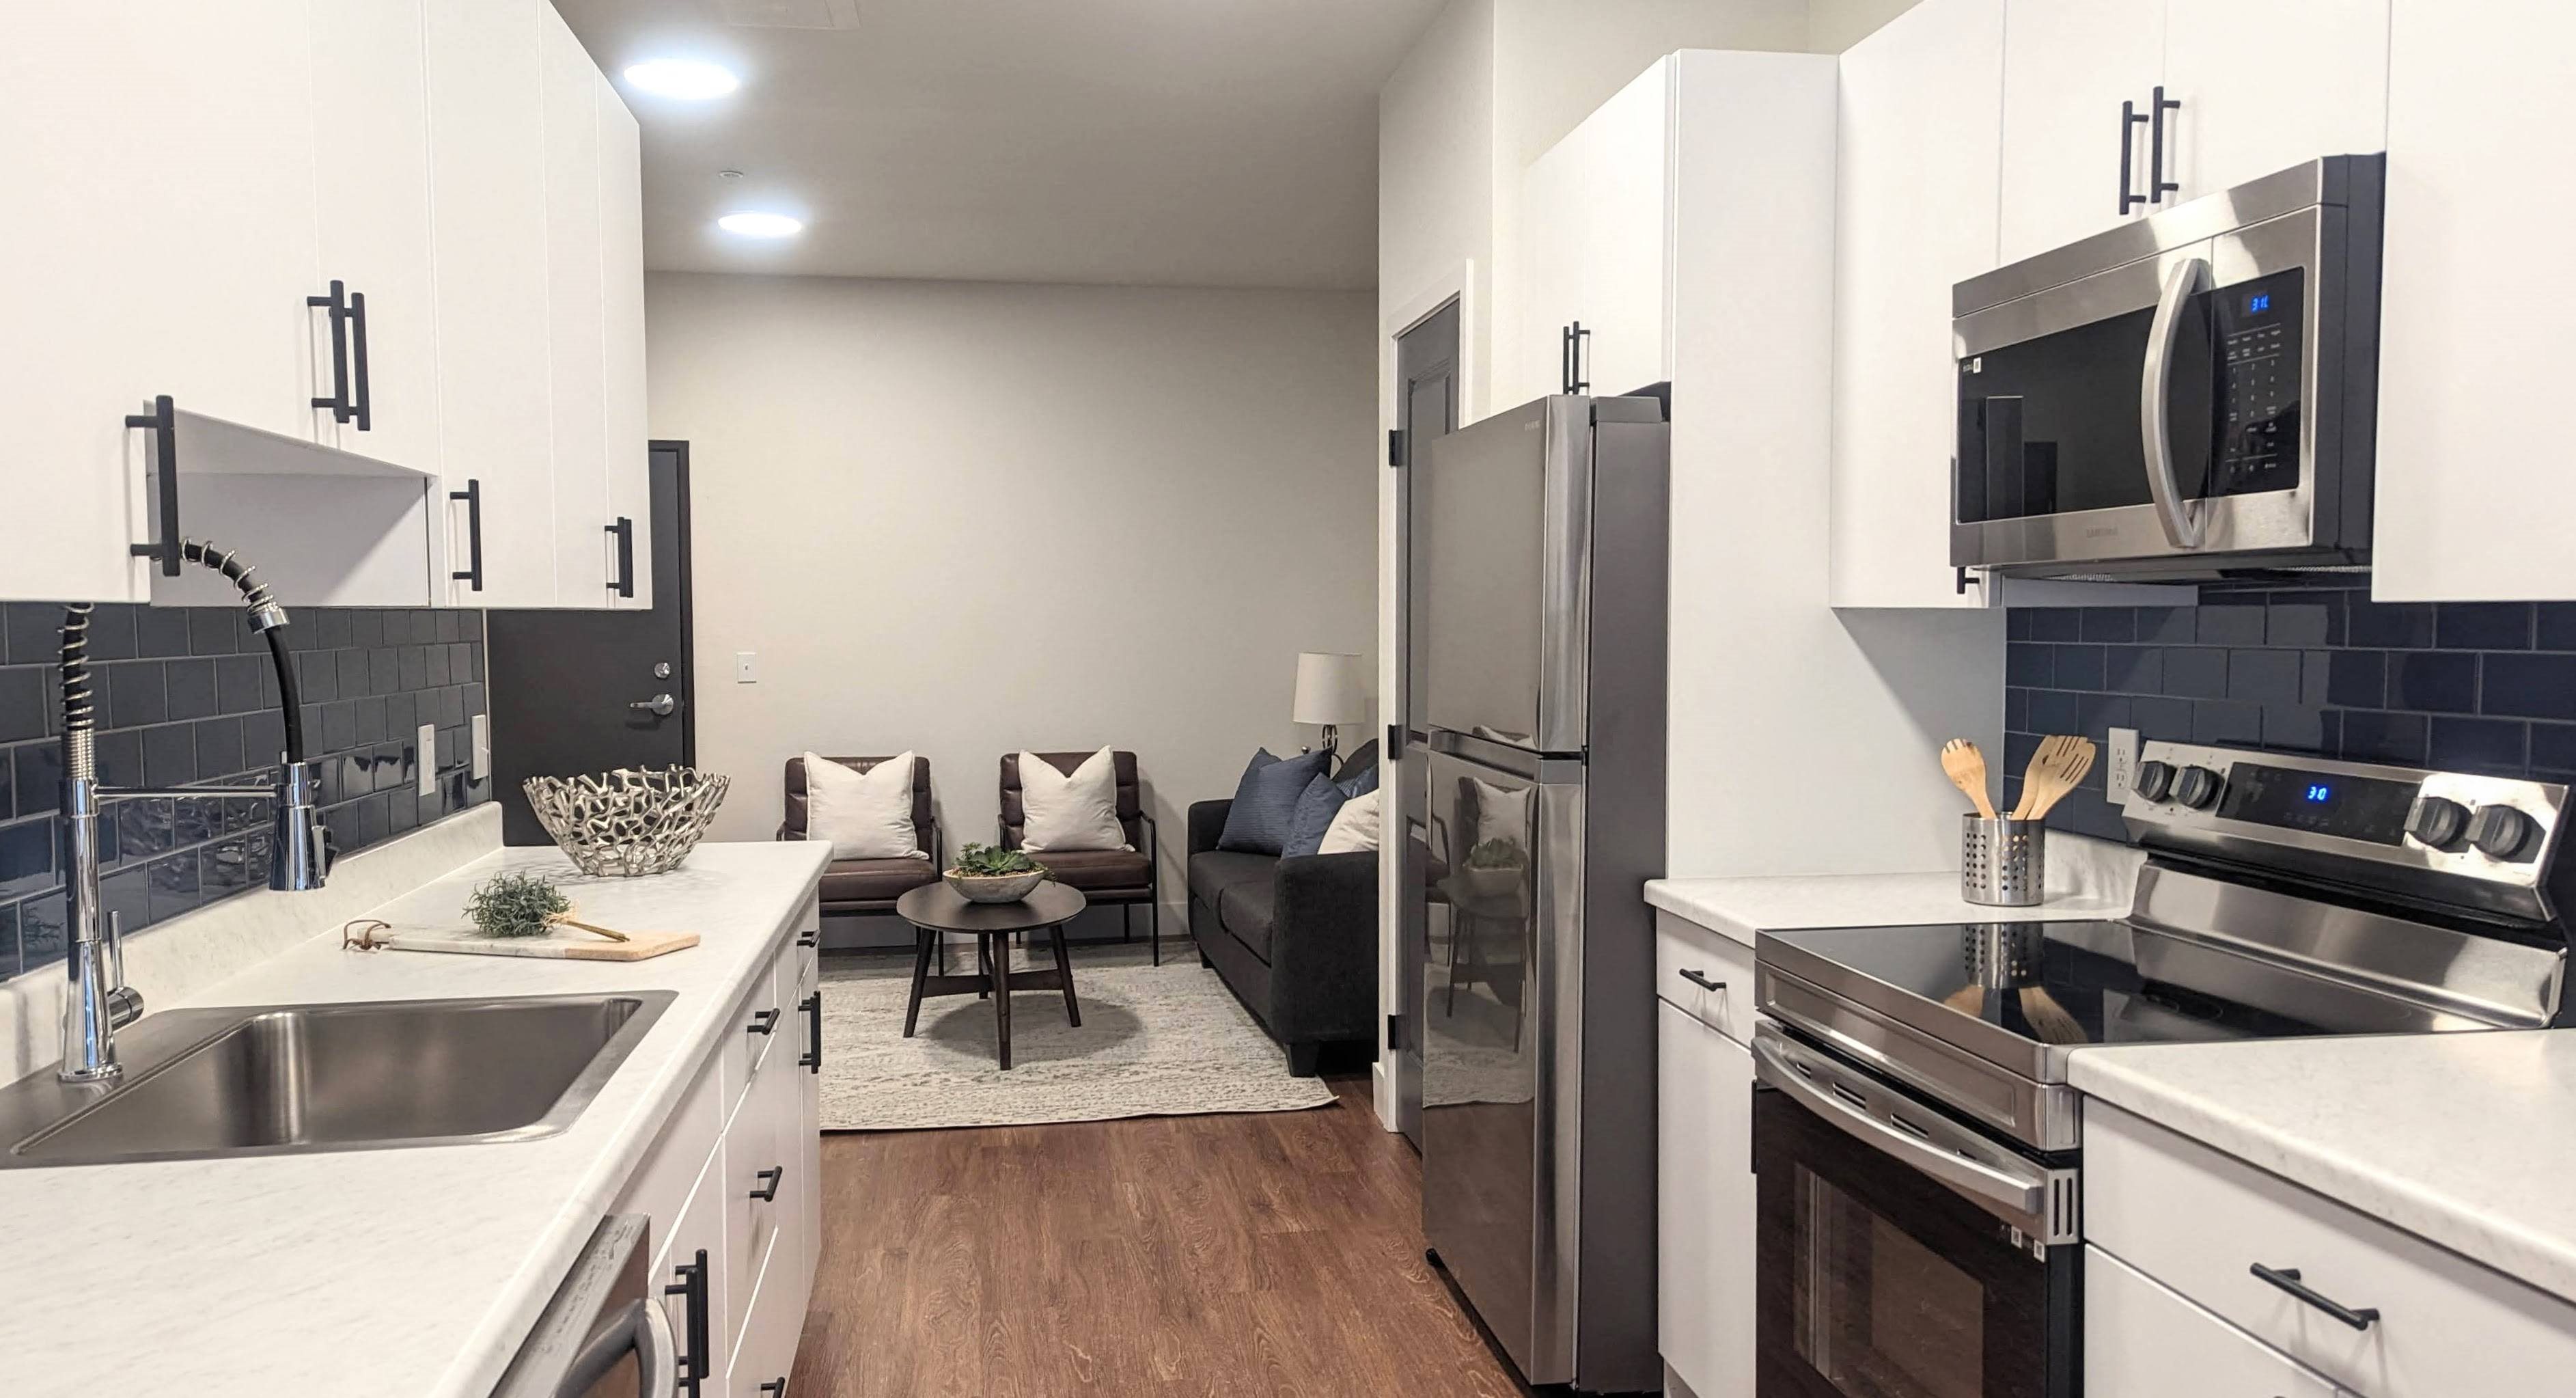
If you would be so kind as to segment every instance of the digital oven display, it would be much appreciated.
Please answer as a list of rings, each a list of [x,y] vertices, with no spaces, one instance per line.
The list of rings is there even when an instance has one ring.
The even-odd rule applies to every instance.
[[[2232,765],[2218,815],[2227,818],[2395,846],[2402,845],[2406,819],[2419,788],[2415,783],[2334,774],[2240,762]]]

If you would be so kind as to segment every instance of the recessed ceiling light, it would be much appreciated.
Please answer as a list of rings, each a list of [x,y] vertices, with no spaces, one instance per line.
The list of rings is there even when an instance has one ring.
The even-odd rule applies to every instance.
[[[744,211],[727,214],[717,220],[718,226],[725,231],[747,237],[770,239],[791,237],[802,231],[802,221],[787,215],[777,213]]]
[[[739,88],[740,80],[732,71],[711,63],[673,59],[658,59],[631,65],[624,70],[625,79],[636,89],[655,95],[686,100],[708,100],[729,95]]]

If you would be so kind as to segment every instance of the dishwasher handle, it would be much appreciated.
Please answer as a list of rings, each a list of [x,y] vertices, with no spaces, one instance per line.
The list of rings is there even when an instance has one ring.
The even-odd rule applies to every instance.
[[[676,1341],[661,1305],[638,1297],[604,1320],[572,1362],[557,1390],[557,1398],[592,1398],[599,1386],[631,1352],[638,1362],[637,1398],[667,1398],[675,1385]]]

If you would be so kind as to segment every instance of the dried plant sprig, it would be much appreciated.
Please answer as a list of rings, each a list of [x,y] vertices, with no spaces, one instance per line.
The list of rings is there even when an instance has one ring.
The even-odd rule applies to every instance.
[[[493,938],[525,938],[545,935],[556,921],[571,912],[570,900],[548,880],[539,875],[506,873],[498,875],[475,889],[466,903],[466,915],[480,933]]]

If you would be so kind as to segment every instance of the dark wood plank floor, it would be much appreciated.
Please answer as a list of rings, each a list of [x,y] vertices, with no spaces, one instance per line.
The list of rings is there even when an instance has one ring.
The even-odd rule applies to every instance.
[[[1070,1395],[1506,1398],[1522,1393],[1421,1254],[1418,1161],[1402,1139],[1378,1127],[1364,1077],[1335,1080],[1336,1104],[1308,1112],[1162,1118],[1028,1127],[826,1136],[823,1145],[824,1252],[796,1366],[795,1393],[843,1398],[1053,1398]]]

